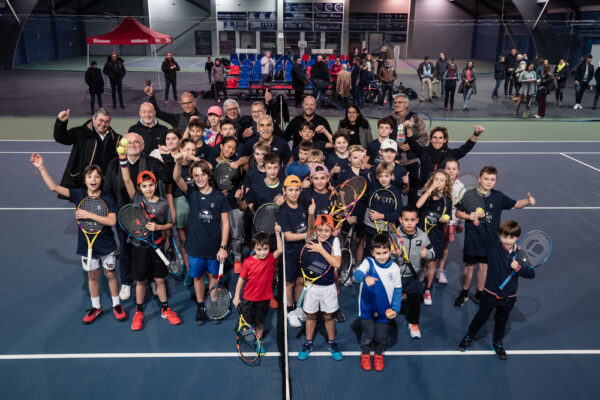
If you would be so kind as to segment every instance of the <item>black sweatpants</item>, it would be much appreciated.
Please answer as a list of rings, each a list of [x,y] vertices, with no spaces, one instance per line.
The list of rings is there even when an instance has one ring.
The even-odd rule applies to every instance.
[[[481,303],[478,311],[471,323],[469,327],[468,334],[469,337],[474,338],[477,333],[480,329],[488,320],[492,311],[495,307],[496,311],[494,318],[495,322],[493,337],[493,342],[496,343],[501,342],[504,337],[506,325],[511,311],[516,301],[516,297],[511,297],[503,299],[499,299],[495,296],[484,290],[481,297]]]
[[[371,320],[361,319],[362,332],[360,341],[362,354],[370,354],[372,343],[374,347],[375,354],[382,355],[385,349],[387,340],[387,335],[389,327],[389,323],[382,323]]]

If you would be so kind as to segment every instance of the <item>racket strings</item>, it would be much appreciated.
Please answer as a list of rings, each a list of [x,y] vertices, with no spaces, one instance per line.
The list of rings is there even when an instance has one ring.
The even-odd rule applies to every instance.
[[[99,216],[108,216],[108,208],[105,202],[98,198],[86,198],[78,205],[78,209],[86,211]],[[103,229],[104,225],[96,221],[89,219],[81,219],[77,221],[81,227],[81,229],[89,233],[96,233]]]
[[[205,302],[205,307],[207,316],[211,319],[221,319],[225,317],[230,312],[231,302],[231,297],[230,293],[226,288],[222,287],[217,287],[210,292],[208,297]]]
[[[119,210],[119,221],[125,231],[130,235],[136,238],[143,238],[148,236],[150,231],[146,227],[146,225],[149,221],[141,206],[135,205],[126,205]]]
[[[274,230],[275,224],[277,220],[279,209],[278,205],[272,204],[274,205],[265,205],[258,209],[255,215],[253,223],[256,231],[258,232],[262,231],[270,235],[274,234]]]
[[[464,208],[470,212],[472,212],[479,208],[485,209],[485,200],[476,188],[470,188],[464,192],[460,201]]]
[[[536,231],[528,234],[519,245],[517,251],[517,259],[522,266],[531,267],[539,265],[544,263],[550,255],[551,247],[551,240],[545,233]]]

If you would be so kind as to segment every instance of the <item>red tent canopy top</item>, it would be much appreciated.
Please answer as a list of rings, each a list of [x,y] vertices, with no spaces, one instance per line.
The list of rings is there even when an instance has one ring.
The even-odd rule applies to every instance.
[[[168,44],[172,43],[172,36],[160,33],[152,30],[136,20],[135,18],[128,16],[116,27],[112,30],[104,35],[87,37],[87,44],[106,45],[133,45],[156,44]]]

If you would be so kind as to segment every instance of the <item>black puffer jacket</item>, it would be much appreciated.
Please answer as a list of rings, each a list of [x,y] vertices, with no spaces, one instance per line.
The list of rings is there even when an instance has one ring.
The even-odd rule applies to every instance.
[[[126,74],[126,70],[124,66],[124,60],[118,56],[115,62],[112,61],[111,56],[107,56],[107,61],[103,68],[103,73],[109,77],[109,80],[112,86],[116,83],[120,83]]]
[[[101,72],[99,68],[89,67],[85,74],[85,81],[89,88],[89,93],[92,94],[104,93],[104,80]]]

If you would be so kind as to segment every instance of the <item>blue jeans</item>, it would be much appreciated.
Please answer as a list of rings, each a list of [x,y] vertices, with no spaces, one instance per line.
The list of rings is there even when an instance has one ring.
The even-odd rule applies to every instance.
[[[579,84],[575,85],[576,95],[576,103],[579,104],[581,103],[582,99],[584,93],[586,88],[587,88],[587,84],[586,83],[582,83],[580,82]]]
[[[165,96],[165,100],[168,100],[168,95],[170,86],[172,85],[173,97],[174,100],[178,100],[177,99],[176,78],[172,79],[166,78],[166,85]]]
[[[463,106],[463,110],[468,108],[469,104],[470,98],[472,94],[473,89],[471,88],[465,88],[463,94],[464,103]]]
[[[557,88],[556,91],[555,95],[556,97],[556,101],[558,101],[562,102],[563,100],[564,91],[564,87],[560,88]]]
[[[361,109],[364,105],[365,101],[365,93],[363,87],[359,85],[357,85],[354,89],[354,98],[355,96],[354,102],[357,107]]]
[[[492,96],[498,96],[498,91],[501,85],[502,81],[502,79],[499,79],[501,80],[496,79],[496,85],[493,91]]]
[[[379,99],[379,106],[383,106],[385,98],[386,93],[387,91],[388,97],[388,103],[390,110],[393,106],[393,83],[382,83],[381,88],[381,93]]]

